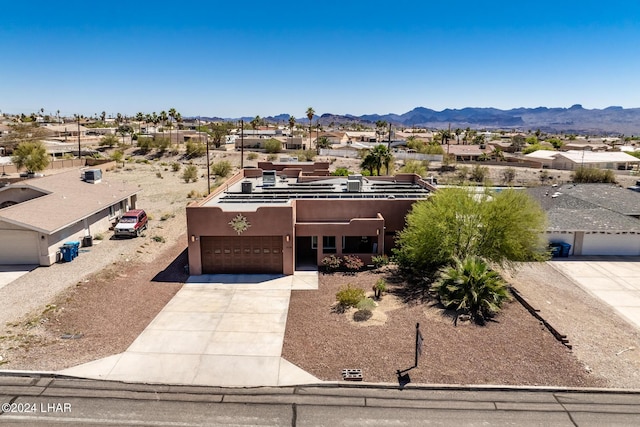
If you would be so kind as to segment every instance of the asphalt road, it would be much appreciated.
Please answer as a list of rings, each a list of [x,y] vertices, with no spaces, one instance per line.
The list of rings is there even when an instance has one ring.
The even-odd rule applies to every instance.
[[[425,425],[464,426],[495,425],[540,426],[640,426],[640,392],[593,390],[524,389],[490,387],[476,388],[445,387],[429,388],[408,386],[401,390],[397,387],[348,383],[276,388],[226,388],[133,384],[34,375],[30,376],[0,375],[0,424],[24,425],[43,424],[49,425],[154,426],[407,426]]]

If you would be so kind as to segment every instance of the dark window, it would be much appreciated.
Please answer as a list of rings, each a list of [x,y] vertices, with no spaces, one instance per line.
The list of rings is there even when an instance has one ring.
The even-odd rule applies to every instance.
[[[343,253],[349,254],[350,253],[375,253],[374,248],[374,244],[377,248],[377,236],[343,236]]]

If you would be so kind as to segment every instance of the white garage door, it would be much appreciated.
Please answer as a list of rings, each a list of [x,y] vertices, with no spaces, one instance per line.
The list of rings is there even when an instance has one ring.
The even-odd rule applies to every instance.
[[[8,230],[0,230],[0,264],[39,264],[38,236],[36,232],[30,231]]]
[[[584,235],[582,255],[609,255],[632,256],[640,255],[640,235],[636,234],[598,234],[594,233]]]

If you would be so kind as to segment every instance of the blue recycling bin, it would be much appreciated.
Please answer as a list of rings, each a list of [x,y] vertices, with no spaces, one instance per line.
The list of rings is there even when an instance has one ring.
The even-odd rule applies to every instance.
[[[564,242],[562,242],[558,245],[560,245],[560,257],[568,257],[570,253],[571,248],[571,244]]]
[[[79,252],[80,242],[78,241],[69,241],[64,243],[63,248],[68,248],[68,249],[70,253],[70,261],[74,259],[78,256]]]
[[[62,255],[62,259],[66,262],[70,262],[73,260],[72,253],[72,247],[70,246],[62,246],[60,249]]]

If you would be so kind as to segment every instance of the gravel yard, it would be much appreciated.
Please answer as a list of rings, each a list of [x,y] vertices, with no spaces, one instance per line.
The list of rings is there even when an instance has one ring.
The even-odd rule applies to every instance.
[[[463,322],[454,327],[451,317],[433,304],[419,302],[405,303],[394,270],[360,273],[354,277],[341,274],[321,275],[318,291],[296,291],[292,293],[283,352],[285,358],[323,380],[340,380],[340,370],[346,368],[362,368],[366,382],[396,382],[395,370],[412,367],[415,324],[420,321],[425,347],[418,368],[409,372],[413,383],[497,384],[575,386],[599,386],[621,388],[640,388],[639,332],[547,264],[524,265],[510,281],[553,326],[569,338],[573,352],[563,346],[517,302],[509,303],[495,320],[482,327]],[[136,337],[180,288],[185,279],[183,267],[186,263],[185,206],[191,200],[186,196],[192,190],[202,194],[206,192],[206,178],[186,185],[179,175],[161,160],[150,164],[134,163],[109,174],[113,178],[137,183],[141,189],[138,206],[147,210],[151,218],[150,226],[144,237],[128,240],[112,240],[105,233],[105,239],[84,250],[74,262],[37,269],[0,290],[3,307],[0,313],[0,369],[56,370],[124,351]],[[380,275],[393,285],[367,322],[353,322],[352,313],[337,313],[332,310],[338,288],[349,282],[369,291]],[[226,160],[237,165],[238,153],[215,152],[213,161]],[[353,164],[353,160],[337,159],[332,167]],[[245,163],[254,166],[257,159]]]

